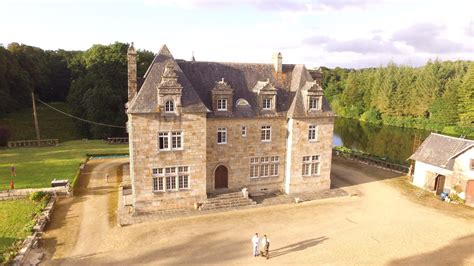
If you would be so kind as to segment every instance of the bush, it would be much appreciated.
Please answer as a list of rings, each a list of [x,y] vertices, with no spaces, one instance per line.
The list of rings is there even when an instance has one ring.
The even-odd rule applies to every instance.
[[[381,116],[380,112],[375,109],[371,108],[363,113],[361,116],[360,120],[364,122],[375,124],[380,124],[382,123]]]
[[[42,191],[38,191],[30,194],[29,199],[33,201],[38,202],[45,200],[48,200],[50,196],[48,193]]]

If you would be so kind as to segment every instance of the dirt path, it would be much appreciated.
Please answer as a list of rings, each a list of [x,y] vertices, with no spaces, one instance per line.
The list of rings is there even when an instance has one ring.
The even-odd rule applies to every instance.
[[[91,176],[87,191],[69,203],[62,205],[53,218],[52,228],[45,233],[45,241],[51,254],[45,264],[74,264],[79,265],[102,264],[154,264],[167,265],[190,264],[282,264],[299,265],[303,264],[344,265],[474,265],[474,220],[456,217],[410,201],[395,188],[380,179],[396,177],[393,173],[359,164],[336,159],[333,164],[334,185],[360,196],[324,200],[294,205],[283,205],[196,217],[144,223],[120,228],[109,222],[112,204],[107,204],[111,187],[101,181],[104,169],[113,169],[123,162],[112,160],[91,165]],[[251,256],[250,238],[255,232],[266,233],[272,242],[270,260]]]

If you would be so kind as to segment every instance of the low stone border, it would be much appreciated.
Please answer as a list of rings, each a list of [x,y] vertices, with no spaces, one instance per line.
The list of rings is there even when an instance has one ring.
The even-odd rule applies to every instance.
[[[13,200],[20,199],[28,197],[29,194],[36,192],[43,192],[51,194],[62,195],[69,195],[69,185],[65,185],[67,186],[55,187],[42,188],[32,189],[19,189],[0,191],[0,201],[9,200]]]
[[[22,247],[15,258],[12,262],[12,265],[36,265],[41,261],[32,262],[34,261],[27,262],[29,255],[33,249],[37,248],[38,242],[41,237],[45,227],[50,220],[53,211],[57,200],[57,196],[53,194],[45,207],[40,215],[39,215],[33,228],[33,234],[25,239],[22,244]]]

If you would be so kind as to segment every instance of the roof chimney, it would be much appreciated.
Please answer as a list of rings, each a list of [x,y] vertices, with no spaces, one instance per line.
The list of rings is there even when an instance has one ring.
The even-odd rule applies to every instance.
[[[274,53],[272,59],[273,64],[275,72],[281,74],[282,72],[282,55],[279,51],[278,53]]]
[[[127,53],[128,67],[128,100],[129,102],[134,98],[137,93],[137,53],[132,42],[128,49]]]

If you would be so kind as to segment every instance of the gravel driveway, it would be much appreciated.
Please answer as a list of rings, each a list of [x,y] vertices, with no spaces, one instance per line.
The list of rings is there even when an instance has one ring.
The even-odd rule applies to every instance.
[[[251,264],[328,265],[474,265],[474,220],[460,217],[412,202],[382,179],[397,178],[396,174],[376,168],[335,158],[332,170],[334,186],[342,188],[356,196],[307,202],[301,204],[281,205],[194,217],[143,223],[121,228],[115,225],[116,185],[113,180],[121,175],[120,166],[125,160],[93,160],[89,162],[82,183],[84,190],[72,199],[62,200],[54,214],[53,220],[44,236],[43,245],[47,251],[44,264],[75,264],[79,265],[102,264],[153,264],[165,265],[194,264],[247,265]],[[252,256],[251,238],[255,232],[268,235],[271,242],[270,260]],[[109,172],[109,183],[105,182],[104,173]]]

